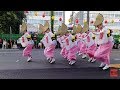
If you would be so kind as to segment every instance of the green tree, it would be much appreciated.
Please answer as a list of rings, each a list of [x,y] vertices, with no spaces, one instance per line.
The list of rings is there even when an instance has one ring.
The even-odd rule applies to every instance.
[[[10,28],[11,26],[12,33],[17,34],[19,33],[19,26],[22,22],[22,19],[26,17],[24,13],[24,11],[0,11],[0,33],[1,33],[5,34],[3,33],[8,34],[10,33]]]

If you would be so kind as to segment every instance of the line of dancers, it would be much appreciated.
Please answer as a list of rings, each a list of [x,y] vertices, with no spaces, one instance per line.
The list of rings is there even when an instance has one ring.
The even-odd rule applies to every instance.
[[[85,22],[83,28],[79,23],[76,27],[74,24],[73,28],[73,32],[69,32],[66,25],[63,22],[61,26],[59,26],[58,30],[56,33],[52,33],[49,27],[49,24],[46,20],[46,23],[44,25],[40,24],[39,26],[39,30],[40,28],[42,34],[44,34],[44,36],[40,42],[39,44],[41,47],[43,43],[44,47],[45,45],[44,54],[49,63],[53,63],[58,59],[54,57],[55,53],[55,48],[57,44],[57,40],[60,44],[61,50],[60,52],[61,56],[67,60],[69,65],[73,65],[77,62],[76,57],[77,53],[80,57],[81,55],[83,59],[87,57],[89,57],[88,63],[89,62],[91,62],[100,61],[101,63],[99,67],[100,67],[104,70],[108,69],[110,66],[110,56],[112,49],[112,48],[114,44],[113,42],[112,31],[106,28],[103,24],[104,19],[103,15],[99,13],[96,18],[94,25],[96,29],[94,31],[89,29],[87,22]],[[34,43],[31,36],[27,31],[21,38],[21,44],[26,47],[23,51],[23,56],[28,57],[27,62],[28,60],[28,62],[32,60],[31,51],[32,53],[32,48],[34,44]],[[25,26],[24,29],[26,30]],[[23,39],[24,36],[24,41]]]

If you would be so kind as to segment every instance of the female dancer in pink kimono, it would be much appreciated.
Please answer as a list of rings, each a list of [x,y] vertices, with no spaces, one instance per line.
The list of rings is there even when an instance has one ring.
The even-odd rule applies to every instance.
[[[82,53],[82,57],[83,59],[87,57],[87,46],[86,42],[87,32],[89,28],[88,27],[87,21],[86,23],[85,21],[82,31],[82,37],[81,35],[82,39],[81,37],[82,41],[81,48],[80,49]]]
[[[25,48],[23,51],[23,55],[24,57],[28,57],[27,61],[30,62],[32,59],[31,52],[32,54],[32,49],[34,45],[34,43],[31,36],[27,31],[27,27],[26,23],[22,23],[21,31],[25,32],[24,33],[24,34],[20,39],[20,40],[22,47],[26,47]]]
[[[60,53],[64,58],[68,60],[68,51],[66,47],[66,41],[65,41],[68,36],[69,35],[65,35],[67,32],[67,27],[63,22],[60,30],[59,33],[60,38],[59,38],[62,49]]]
[[[94,58],[94,54],[97,49],[97,45],[95,43],[95,38],[94,34],[90,31],[89,30],[87,37],[86,38],[87,52],[88,57],[89,55],[89,60],[87,61],[91,62],[95,62],[97,60]]]
[[[102,67],[104,71],[105,70],[108,69],[110,65],[110,54],[112,50],[113,44],[113,37],[111,35],[109,30],[103,26],[102,22],[104,21],[103,15],[102,14],[98,14],[98,15],[94,24],[98,29],[96,30],[98,31],[93,33],[96,35],[98,41],[99,39],[99,42],[97,42],[99,46],[94,55],[94,56],[97,60],[101,61],[101,65],[98,67]]]
[[[32,59],[31,52],[32,54],[32,49],[34,45],[34,41],[32,40],[31,35],[27,35],[26,37],[28,41],[24,42],[26,43],[26,47],[23,51],[23,55],[24,57],[28,57],[27,61],[30,62]]]
[[[55,38],[55,34],[52,33],[49,28],[49,24],[47,21],[44,26],[40,24],[40,30],[42,30],[42,32],[44,35],[44,36],[41,41],[41,44],[42,42],[45,47],[44,52],[44,54],[45,56],[49,62],[50,64],[51,62],[51,64],[55,62],[54,54],[56,45],[57,43]]]
[[[82,38],[81,40],[82,36],[81,38],[82,34],[82,26],[80,25],[77,26],[77,31],[76,38],[78,49],[78,54],[79,56],[82,55],[81,48],[82,42]]]
[[[57,34],[56,32],[57,38],[57,40],[60,44],[61,50],[60,54],[66,59],[67,56],[65,54],[66,48],[65,47],[65,43],[64,45],[63,41],[65,38],[64,32],[63,31],[65,30],[61,30],[61,27],[59,27]]]
[[[66,30],[65,36],[66,34],[67,38],[65,38],[63,42],[65,43],[65,45],[67,52],[67,60],[68,60],[70,65],[71,65],[75,64],[76,60],[76,55],[78,47],[77,49],[77,43],[74,41],[76,41],[75,36],[74,36],[70,33],[67,31],[67,25],[65,30]]]
[[[59,41],[61,48],[61,52],[60,53],[66,60],[67,56],[65,54],[66,48],[65,47],[65,43],[64,45],[63,41],[65,37],[64,35],[59,37]]]

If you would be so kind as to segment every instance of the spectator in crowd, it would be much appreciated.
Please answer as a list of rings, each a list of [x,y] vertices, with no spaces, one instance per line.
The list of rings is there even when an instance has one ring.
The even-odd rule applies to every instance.
[[[0,37],[0,48],[2,48],[3,41]]]
[[[37,38],[37,34],[34,33],[32,36],[33,37],[34,45],[35,48],[38,48],[38,43]]]
[[[11,49],[13,45],[14,42],[10,39],[9,41],[8,39],[8,48]]]
[[[7,48],[7,43],[5,38],[3,41],[2,48],[5,49]]]
[[[17,47],[17,41],[15,39],[12,47],[14,49],[18,48]]]

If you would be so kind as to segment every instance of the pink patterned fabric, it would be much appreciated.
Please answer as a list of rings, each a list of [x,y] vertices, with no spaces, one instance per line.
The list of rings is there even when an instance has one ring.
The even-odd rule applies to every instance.
[[[50,46],[45,48],[44,50],[44,54],[47,58],[51,58],[54,57],[55,47],[55,45],[50,45]]]
[[[80,40],[78,43],[78,51],[81,52],[81,50],[82,42]]]
[[[75,46],[71,48],[68,53],[68,58],[71,62],[71,60],[76,60],[76,54],[77,50],[76,46]]]
[[[86,54],[87,47],[85,43],[83,43],[82,42],[81,47],[80,49],[83,54]]]
[[[94,44],[88,48],[87,49],[87,53],[90,58],[95,56],[94,55],[94,54],[97,49],[97,48],[96,44]]]
[[[100,45],[94,55],[95,58],[100,61],[104,62],[106,64],[110,64],[110,55],[113,45],[113,43],[112,42],[108,42],[108,43],[101,45]]]
[[[23,51],[23,56],[26,57],[31,56],[32,50],[33,45],[29,44],[27,46]]]
[[[69,50],[65,49],[65,57],[63,58],[68,58],[68,54]]]
[[[65,46],[63,49],[62,47],[60,54],[65,58],[66,58],[65,53],[65,48],[66,50]]]

